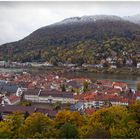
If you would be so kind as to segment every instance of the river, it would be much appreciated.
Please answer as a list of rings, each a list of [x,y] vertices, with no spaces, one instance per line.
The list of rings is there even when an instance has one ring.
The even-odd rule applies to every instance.
[[[0,72],[23,72],[24,70],[25,69],[20,69],[16,68],[18,69],[14,68],[0,68]]]

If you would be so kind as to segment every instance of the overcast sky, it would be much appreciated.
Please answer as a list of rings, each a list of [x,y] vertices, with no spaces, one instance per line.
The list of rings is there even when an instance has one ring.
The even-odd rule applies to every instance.
[[[108,1],[100,2],[91,1],[89,2],[67,2],[69,1],[63,2],[58,1],[56,2],[26,2],[2,2],[1,0],[0,5],[0,44],[7,43],[7,42],[16,41],[23,38],[28,35],[35,30],[43,26],[44,26],[63,20],[63,19],[75,16],[94,15],[105,14],[109,15],[128,16],[138,14],[140,14],[140,2],[106,2]]]

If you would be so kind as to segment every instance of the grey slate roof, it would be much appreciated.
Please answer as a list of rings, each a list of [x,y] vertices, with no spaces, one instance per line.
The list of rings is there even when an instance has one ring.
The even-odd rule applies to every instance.
[[[0,85],[4,85],[8,82],[7,81],[3,80],[0,80]]]
[[[30,114],[34,112],[39,112],[45,114],[46,114],[50,117],[52,118],[55,117],[55,116],[58,111],[54,110],[43,109],[41,108],[36,108],[32,106],[25,106],[13,105],[9,105],[7,106],[0,106],[0,112],[6,114],[11,114],[11,113],[19,111],[19,112],[24,113],[28,112]]]
[[[9,105],[5,106],[0,106],[0,112],[8,114],[10,114],[10,113],[19,111],[23,113],[28,112],[29,113],[33,113],[35,110],[35,108],[30,106],[24,106],[12,105]]]
[[[80,114],[83,115],[84,114],[84,110],[82,110],[80,109],[82,107],[82,105],[84,105],[84,103],[83,102],[79,102],[70,106],[70,111],[74,112],[74,111],[79,111]],[[80,110],[79,109],[80,109]]]
[[[73,93],[69,92],[63,92],[55,90],[51,90],[49,91],[41,91],[39,96],[43,96],[44,97],[49,96],[56,97],[69,98],[73,98]]]
[[[81,84],[75,81],[71,81],[67,83],[67,86],[70,86],[74,88],[81,88],[83,86]]]
[[[74,98],[73,93],[69,92],[63,92],[55,90],[52,90],[40,91],[40,89],[29,89],[26,91],[24,91],[24,95],[36,95],[37,97],[37,95],[42,97],[46,97],[50,96],[54,97],[69,98]]]
[[[18,89],[18,85],[14,84],[13,84],[9,82],[8,83],[0,81],[0,91],[3,92],[12,93],[16,93],[17,89]]]
[[[36,88],[38,89],[27,89],[27,91],[24,91],[24,95],[38,95],[38,94],[40,90],[41,89]]]
[[[81,108],[84,104],[83,102],[79,102],[75,104],[75,108],[77,109]]]

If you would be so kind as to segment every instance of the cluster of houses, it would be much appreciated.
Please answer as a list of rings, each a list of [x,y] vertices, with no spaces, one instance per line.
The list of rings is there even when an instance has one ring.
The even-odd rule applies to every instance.
[[[85,64],[87,63],[82,64],[82,67],[88,68],[86,67],[94,68],[98,68],[109,67],[113,69],[116,69],[118,67],[133,67],[140,68],[140,53],[139,51],[135,52],[127,53],[129,52],[124,51],[121,57],[118,57],[116,52],[112,51],[112,54],[109,56],[104,53],[97,53],[96,56],[100,61],[96,64]],[[62,65],[59,66],[75,67],[78,65],[74,64],[68,64],[58,63]]]
[[[82,64],[82,67],[87,68],[87,67],[96,68],[111,67],[109,68],[116,69],[118,67],[133,67],[140,68],[140,52],[138,51],[134,53],[129,53],[124,51],[121,57],[118,57],[116,53],[114,51],[113,54],[110,56],[103,56],[106,54],[102,53],[97,53],[96,56],[99,57],[100,61],[99,60],[98,64],[85,64],[87,63]],[[21,68],[40,67],[53,67],[54,65],[52,63],[48,62],[24,62],[26,63],[15,62],[7,61],[9,62],[4,61],[0,61],[0,67],[9,67],[13,68],[17,67]],[[77,63],[67,63],[58,62],[57,65],[61,67],[71,67],[76,68],[78,69],[79,67]]]
[[[129,88],[128,84],[124,82],[117,82],[109,80],[98,80],[93,83],[90,79],[86,78],[75,78],[69,79],[58,75],[54,73],[42,74],[32,74],[25,72],[20,74],[12,73],[0,73],[0,113],[4,116],[14,111],[20,111],[24,113],[41,112],[53,118],[57,112],[56,110],[47,110],[40,108],[36,108],[32,106],[23,106],[19,104],[23,101],[25,101],[40,104],[49,104],[50,106],[56,103],[66,104],[70,104],[69,110],[73,111],[78,111],[81,113],[90,115],[97,110],[102,108],[109,107],[115,105],[127,106],[137,100],[140,100],[140,92]]]
[[[138,51],[126,52],[128,51],[123,51],[121,55],[119,57],[115,51],[111,51],[111,54],[110,54],[107,52],[105,52],[97,53],[96,56],[100,61],[99,63],[103,65],[103,66],[107,66],[112,68],[123,67],[135,67],[139,68],[140,62],[139,64],[140,60],[140,51],[136,50]]]
[[[0,61],[0,67],[5,67],[16,68],[14,67],[19,68],[25,68],[29,67],[27,68],[34,67],[43,67],[44,66],[51,67],[54,65],[48,62],[41,63],[33,62],[27,62],[23,63],[17,62],[13,62],[7,61],[9,62],[4,61]]]

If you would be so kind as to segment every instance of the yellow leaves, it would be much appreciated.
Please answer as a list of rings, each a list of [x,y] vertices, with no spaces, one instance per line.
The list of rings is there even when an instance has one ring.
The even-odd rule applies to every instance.
[[[38,138],[42,137],[43,138],[45,137],[46,138],[51,136],[47,135],[49,133],[50,135],[50,130],[51,132],[54,126],[54,124],[52,120],[43,114],[41,113],[32,113],[25,121],[25,123],[21,130],[26,138],[34,138],[34,134],[36,134],[36,139],[38,136]],[[52,133],[53,135],[53,132]]]
[[[95,122],[100,123],[101,123],[106,127],[104,128],[109,128],[113,126],[115,124],[117,126],[121,125],[125,125],[126,118],[128,117],[128,113],[126,107],[118,106],[114,106],[109,108],[103,109],[102,109],[94,113],[91,117],[89,123],[90,125],[94,125]]]
[[[44,51],[44,53],[43,51],[41,57],[45,59],[48,59],[49,55],[49,52],[48,51]]]
[[[7,116],[5,119],[6,121],[12,124],[14,130],[15,129],[16,130],[17,129],[22,125],[24,121],[24,117],[23,114],[20,113],[20,112],[16,112],[12,114]]]
[[[91,116],[89,120],[89,124],[92,125],[95,123],[93,122],[101,122],[101,113],[102,115],[105,111],[106,113],[106,109],[102,109],[98,111],[97,111]]]
[[[0,124],[0,129],[1,127],[0,132],[7,130],[9,127],[8,123],[7,123],[3,121],[1,121]]]
[[[56,126],[60,127],[62,125],[66,122],[68,122],[77,126],[81,126],[84,125],[84,117],[79,114],[79,112],[71,112],[67,110],[64,110],[60,112],[59,111],[55,118]]]
[[[52,125],[53,124],[51,119],[46,116],[43,115],[45,114],[39,113],[33,113],[25,120],[25,124],[28,126],[32,126],[30,125],[34,126],[42,124],[43,125]]]
[[[12,131],[11,131],[9,123],[2,121],[0,123],[0,139],[7,138],[12,138]]]
[[[81,127],[80,126],[79,132],[80,138],[84,139],[84,137],[85,139],[89,131],[90,127],[89,125],[85,125]]]
[[[73,112],[71,116],[70,117],[71,122],[77,126],[82,126],[84,123],[84,118],[78,113],[80,112]]]
[[[64,111],[61,111],[56,114],[55,121],[57,126],[59,126],[65,123],[66,121],[69,122],[70,115],[70,111],[66,110],[62,110]]]
[[[24,117],[22,113],[18,112],[14,112],[13,114],[9,115],[5,118],[5,121],[9,124],[9,128],[11,129],[13,133],[13,137],[16,138],[18,137],[19,131],[22,126],[24,122]]]
[[[126,138],[127,132],[127,128],[117,128],[114,127],[110,128],[110,133],[112,138]]]
[[[84,50],[82,49],[78,49],[76,52],[79,54],[83,54]]]

